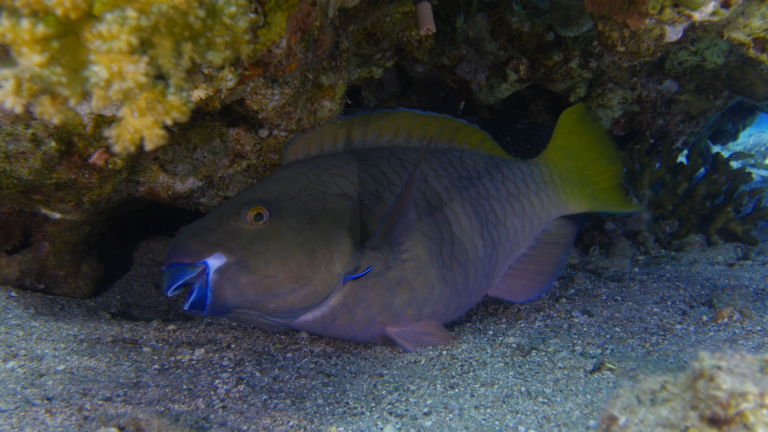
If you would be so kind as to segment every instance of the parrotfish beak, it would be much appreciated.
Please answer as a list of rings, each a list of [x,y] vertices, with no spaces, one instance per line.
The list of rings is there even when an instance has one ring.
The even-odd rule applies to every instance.
[[[217,269],[228,260],[222,253],[218,252],[198,262],[188,263],[172,262],[163,269],[163,287],[168,297],[178,294],[185,286],[193,286],[183,310],[209,316],[212,312],[210,308],[213,288],[212,279]]]

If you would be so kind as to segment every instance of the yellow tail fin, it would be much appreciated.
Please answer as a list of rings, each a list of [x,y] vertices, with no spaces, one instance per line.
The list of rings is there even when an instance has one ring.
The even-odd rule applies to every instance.
[[[627,197],[626,189],[622,186],[624,171],[622,160],[614,144],[603,128],[589,112],[584,104],[577,104],[563,112],[559,118],[552,138],[547,147],[536,159],[550,167],[555,172],[562,176],[567,185],[565,189],[568,194],[566,198],[574,213],[589,212],[601,212],[622,213],[639,211],[643,209],[639,204],[632,203]]]

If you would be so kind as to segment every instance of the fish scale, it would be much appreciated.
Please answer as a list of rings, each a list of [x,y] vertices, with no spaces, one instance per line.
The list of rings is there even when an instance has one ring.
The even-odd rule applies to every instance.
[[[379,320],[381,328],[365,326],[367,332],[382,334],[384,325],[433,319],[446,323],[466,312],[466,304],[474,304],[484,296],[490,284],[521,249],[521,245],[529,243],[546,225],[564,212],[564,208],[550,206],[545,213],[519,212],[542,204],[538,197],[546,196],[553,201],[553,193],[543,182],[529,181],[524,194],[515,185],[520,177],[532,178],[543,173],[523,162],[512,160],[501,161],[481,153],[435,150],[430,152],[421,169],[419,187],[414,199],[418,223],[413,234],[415,243],[441,257],[439,266],[421,258],[400,265],[401,274],[418,275],[424,272],[436,272],[434,277],[422,278],[440,281],[427,289],[419,290],[424,296],[415,298],[408,293],[414,285],[424,286],[428,284],[416,275],[411,279],[403,277],[401,283],[365,286],[368,276],[356,286],[349,285],[346,292],[336,294],[345,299],[345,303],[335,304],[334,309],[357,312],[351,314],[337,313],[329,308],[322,316],[296,327],[308,331],[316,331],[316,326],[325,329],[333,328],[332,336],[347,339],[371,339],[352,324],[364,322],[372,314],[378,317],[392,312],[400,316]],[[419,150],[374,149],[351,152],[358,162],[361,189],[389,187],[387,193],[375,192],[386,197],[395,196],[402,186],[393,182],[385,184],[373,180],[387,174],[383,167],[400,174],[410,172]],[[372,225],[381,220],[387,209],[386,200],[381,199],[372,213],[363,217]],[[491,226],[504,227],[498,242],[488,241],[487,231]],[[394,306],[386,301],[361,307],[355,302],[367,302],[370,298],[385,299],[391,295],[397,300]],[[491,176],[473,176],[473,172],[497,172],[504,181],[499,183]],[[495,195],[497,200],[475,199],[481,190],[486,195]],[[444,170],[435,167],[448,167],[455,176],[447,177]],[[447,303],[439,299],[460,298],[464,301]],[[514,194],[502,195],[502,190],[517,192],[517,199],[512,199]],[[435,223],[436,215],[441,219],[447,218],[448,223]],[[463,202],[463,206],[448,205],[453,202]],[[451,243],[453,247],[443,248],[444,243]]]
[[[567,216],[588,211],[631,212],[640,208],[628,201],[621,187],[623,168],[613,145],[582,104],[563,112],[548,147],[535,159],[523,161],[510,157],[481,129],[450,117],[399,109],[349,117],[295,138],[286,150],[283,167],[180,231],[163,262],[163,284],[168,295],[178,294],[186,286],[192,287],[185,309],[199,314],[224,316],[271,330],[297,330],[354,341],[380,344],[395,343],[408,352],[424,346],[449,344],[455,339],[442,325],[461,316],[486,295],[517,302],[531,301],[549,291],[565,261],[579,227]]]

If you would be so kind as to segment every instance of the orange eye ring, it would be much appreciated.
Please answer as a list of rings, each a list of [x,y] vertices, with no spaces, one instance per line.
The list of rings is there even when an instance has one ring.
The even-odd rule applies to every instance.
[[[247,214],[246,219],[248,223],[255,226],[259,226],[265,224],[269,219],[269,211],[263,206],[257,206],[250,209]]]

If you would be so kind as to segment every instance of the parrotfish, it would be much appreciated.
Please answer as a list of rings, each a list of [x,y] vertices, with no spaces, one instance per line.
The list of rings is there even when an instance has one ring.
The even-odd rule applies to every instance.
[[[586,212],[634,212],[641,208],[629,200],[622,184],[624,168],[614,144],[584,105],[573,106],[561,114],[547,148],[532,160],[511,158],[485,131],[466,122],[443,115],[400,109],[360,114],[335,121],[293,139],[285,150],[282,167],[179,231],[163,263],[163,284],[168,297],[180,293],[185,286],[192,286],[184,310],[201,314],[222,316],[270,330],[295,330],[362,343],[395,344],[410,352],[420,347],[451,344],[455,338],[443,325],[457,319],[488,295],[511,302],[528,302],[545,294],[552,286],[572,249],[579,225],[571,216]]]

